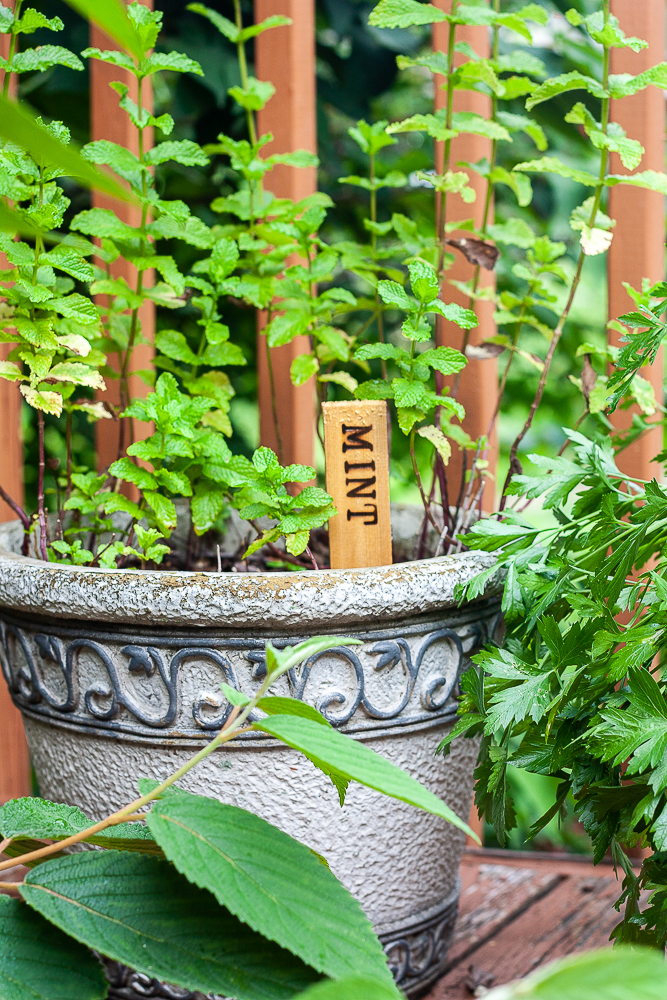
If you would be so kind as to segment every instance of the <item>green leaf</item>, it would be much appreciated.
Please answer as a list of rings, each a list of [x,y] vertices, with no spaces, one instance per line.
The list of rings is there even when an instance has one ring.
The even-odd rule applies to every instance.
[[[44,71],[56,65],[62,65],[74,70],[82,71],[84,67],[78,57],[68,49],[54,45],[42,45],[16,54],[12,63],[12,71],[19,73]]]
[[[191,349],[183,333],[176,330],[162,330],[156,333],[155,340],[156,349],[167,357],[193,365],[201,364],[201,362]]]
[[[432,425],[421,427],[417,430],[417,434],[429,441],[434,447],[442,459],[444,465],[447,466],[451,455],[451,446],[449,441],[445,436],[440,428]]]
[[[142,973],[193,990],[236,997],[240,1000],[285,1000],[314,980],[314,974],[288,953],[266,941],[217,904],[209,892],[195,887],[175,872],[167,862],[146,856],[109,851],[80,853],[40,865],[27,876],[20,893],[33,908],[78,941]]]
[[[452,125],[455,130],[460,132],[476,134],[487,137],[493,140],[511,141],[511,136],[505,127],[495,122],[486,119],[472,112],[455,112],[452,117]]]
[[[599,82],[577,71],[550,78],[534,90],[526,102],[526,109],[530,110],[538,104],[560,94],[568,91],[582,89],[586,90],[594,97],[601,98],[605,97],[605,90]]]
[[[292,361],[290,369],[290,376],[292,383],[296,386],[300,386],[304,384],[314,375],[319,371],[319,363],[316,357],[310,354],[304,354],[298,356]]]
[[[523,219],[515,218],[509,218],[505,223],[488,225],[488,233],[495,242],[518,246],[524,249],[532,248],[537,240],[532,229]]]
[[[145,491],[144,497],[149,506],[153,511],[157,520],[159,525],[164,528],[175,528],[177,524],[176,508],[171,500],[156,492]]]
[[[139,36],[127,14],[126,8],[122,0],[66,0],[67,3],[87,20],[97,24],[105,33],[118,42],[122,49],[130,52],[139,60],[143,58],[143,48]]]
[[[132,462],[130,458],[125,457],[113,463],[109,468],[110,475],[123,480],[134,484],[140,489],[156,489],[157,482],[154,476],[146,469]]]
[[[409,299],[403,287],[394,281],[380,280],[377,287],[380,296],[385,304],[394,306],[405,311],[410,311],[415,308]]]
[[[182,53],[173,51],[168,53],[160,52],[153,52],[148,58],[143,60],[141,64],[141,70],[143,74],[150,75],[159,72],[169,71],[186,73],[191,72],[199,76],[204,76],[203,71],[199,63]]]
[[[455,303],[442,303],[439,299],[428,304],[429,311],[437,311],[447,319],[463,329],[472,329],[478,325],[479,321],[477,316],[473,310],[465,308]]]
[[[467,833],[471,833],[466,823],[462,820],[443,802],[411,776],[363,743],[346,736],[332,729],[326,729],[310,720],[286,716],[276,716],[271,719],[253,723],[253,728],[264,732],[301,751],[318,767],[323,764],[334,768],[350,780],[355,780],[386,795],[402,800],[441,817]]]
[[[241,691],[231,687],[225,683],[221,683],[221,689],[225,697],[229,703],[235,706],[242,707],[250,703],[251,699]]]
[[[234,44],[238,44],[240,32],[234,23],[222,15],[201,3],[188,3],[186,9],[192,12],[197,13],[205,17],[230,41]]]
[[[360,971],[390,981],[390,975],[383,952],[370,924],[356,901],[306,847],[254,814],[233,806],[179,791],[165,796],[154,805],[147,819],[150,829],[173,864],[191,881],[210,890],[220,903],[255,930],[293,952],[314,968],[336,979]],[[296,720],[328,733],[330,729],[310,720]]]
[[[34,912],[23,902],[0,895],[0,996],[5,1000],[102,1000],[107,996],[108,985],[99,962],[88,951]]]
[[[9,800],[0,809],[0,831],[3,837],[60,840],[80,833],[94,824],[79,808],[32,797]],[[140,823],[123,823],[99,832],[87,838],[86,842],[102,846],[124,850],[134,850],[144,853],[162,854],[160,850],[144,825]]]
[[[158,144],[146,153],[145,162],[151,165],[160,164],[172,160],[187,166],[193,166],[197,165],[206,166],[209,162],[209,158],[197,143],[189,140],[182,140],[178,141],[165,141]]]
[[[52,31],[61,31],[64,27],[62,20],[57,16],[51,19],[47,17],[33,8],[23,9],[22,15],[16,24],[16,29],[17,33],[26,34],[31,34],[40,28],[46,28]]]
[[[5,98],[0,95],[0,137],[18,146],[28,152],[36,162],[58,166],[68,175],[75,177],[84,185],[125,201],[134,200],[129,192],[110,177],[96,170],[87,163],[75,149],[58,141],[46,128],[39,124],[27,109]]]
[[[524,162],[516,165],[513,170],[537,173],[553,173],[563,177],[571,179],[585,186],[594,187],[598,185],[598,179],[590,173],[567,166],[555,157],[543,157],[538,159]]]
[[[608,175],[605,179],[605,184],[610,187],[620,184],[625,184],[650,190],[657,191],[662,194],[667,194],[667,174],[651,170],[647,170],[631,175]]]
[[[191,507],[194,529],[199,536],[211,529],[222,512],[225,504],[225,494],[219,485],[205,481],[201,481],[196,484],[193,498],[191,502]]]
[[[402,995],[396,987],[380,980],[362,976],[351,976],[337,982],[324,982],[308,989],[294,1000],[398,1000]]]
[[[440,22],[447,19],[446,14],[431,3],[421,3],[416,0],[381,0],[369,15],[368,22],[371,26],[383,28],[404,28],[413,26]]]
[[[275,92],[275,88],[272,83],[265,81],[260,81],[253,77],[249,77],[246,89],[236,86],[228,89],[228,93],[232,97],[244,108],[251,111],[257,111],[262,109],[270,99]]]
[[[489,1000],[558,1000],[637,1000],[665,1000],[665,971],[663,957],[655,950],[634,945],[633,947],[603,948],[573,955],[539,969],[519,982],[493,990],[486,994]]]
[[[346,372],[336,372],[331,374],[318,376],[318,381],[323,383],[332,382],[340,385],[353,395],[358,386],[358,382],[353,376]]]
[[[283,715],[288,714],[308,718],[319,724],[329,726],[331,725],[316,708],[302,701],[293,698],[276,696],[267,696],[260,699],[257,703],[257,707],[269,715]]]
[[[23,385],[21,385],[20,390],[27,403],[34,408],[46,413],[52,414],[58,417],[62,414],[63,399],[60,393],[49,391],[42,391]]]
[[[430,367],[440,372],[444,375],[450,375],[458,373],[466,365],[466,358],[461,352],[453,348],[445,347],[439,347],[434,349],[429,349],[418,356],[420,364],[426,364]]]

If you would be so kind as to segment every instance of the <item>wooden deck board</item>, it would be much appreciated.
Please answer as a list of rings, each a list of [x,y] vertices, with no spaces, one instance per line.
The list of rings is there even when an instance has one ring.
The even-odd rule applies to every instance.
[[[524,976],[540,966],[571,953],[610,945],[609,935],[620,918],[613,905],[620,892],[620,885],[610,864],[593,865],[588,858],[531,855],[527,853],[471,850],[465,853],[461,869],[462,887],[459,914],[450,953],[450,969],[429,992],[424,1000],[467,1000],[476,995],[481,996],[487,987],[506,983]]]

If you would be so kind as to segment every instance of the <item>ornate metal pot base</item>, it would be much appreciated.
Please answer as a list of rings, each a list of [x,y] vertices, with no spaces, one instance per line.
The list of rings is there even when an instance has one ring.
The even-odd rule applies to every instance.
[[[403,921],[394,925],[384,925],[377,930],[397,985],[409,997],[418,997],[442,975],[446,967],[447,956],[457,915],[461,885],[458,879],[454,890],[444,902],[415,917],[410,922]],[[225,1000],[222,998],[188,991],[136,972],[117,962],[103,959],[106,975],[110,985],[108,1000]]]

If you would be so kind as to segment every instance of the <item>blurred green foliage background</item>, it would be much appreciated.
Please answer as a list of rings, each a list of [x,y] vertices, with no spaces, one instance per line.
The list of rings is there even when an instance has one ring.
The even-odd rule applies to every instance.
[[[396,55],[416,53],[430,45],[430,29],[378,30],[366,24],[373,0],[317,0],[317,63],[319,184],[336,202],[323,231],[327,240],[368,239],[362,223],[368,207],[365,191],[337,183],[340,176],[366,173],[365,157],[346,132],[358,120],[396,119],[433,109],[434,83],[430,73],[416,68],[398,72]],[[202,19],[186,10],[186,0],[157,0],[165,15],[161,47],[182,51],[201,62],[204,77],[164,73],[154,90],[158,112],[167,111],[177,120],[173,138],[212,142],[221,131],[237,138],[245,136],[245,122],[226,90],[240,81],[235,49]],[[583,281],[550,374],[541,409],[522,451],[553,451],[563,440],[561,426],[572,426],[583,410],[580,392],[567,376],[580,374],[583,359],[574,358],[577,346],[584,341],[604,342],[606,317],[605,256],[586,259]],[[500,186],[496,203],[496,222],[518,215],[551,238],[566,242],[572,269],[579,249],[577,238],[567,225],[571,210],[587,196],[585,189],[560,177],[533,178],[535,196],[530,208],[519,208],[508,188]],[[548,25],[535,31],[533,52],[546,63],[550,76],[576,69],[599,75],[602,61],[595,46],[562,17],[571,6],[586,14],[600,6],[595,0],[539,0],[553,14]],[[59,68],[22,77],[20,96],[46,117],[64,119],[78,143],[89,140],[88,73]],[[246,368],[228,370],[237,394],[233,402],[234,447],[248,454],[258,443],[255,360],[255,319],[252,311],[229,305],[224,314],[249,363]],[[208,207],[214,197],[234,191],[236,175],[220,158],[205,169],[168,164],[160,168],[158,184],[167,197],[185,199],[208,224],[217,220]],[[547,133],[550,149],[568,163],[597,172],[587,144],[574,126],[563,122],[574,100],[569,94],[538,106],[532,113]],[[519,358],[513,364],[500,419],[501,465],[497,480],[503,482],[508,447],[524,420],[538,380],[535,369]],[[433,191],[422,187],[382,190],[378,203],[381,221],[396,210],[418,221],[427,231],[434,228]],[[512,847],[522,847],[528,827],[552,799],[543,778],[512,772],[520,823]],[[432,140],[419,133],[406,133],[385,152],[384,164],[407,174],[433,166]],[[79,53],[88,44],[86,24],[61,0],[37,0],[34,5],[50,17],[58,14],[67,25],[57,41]],[[585,841],[570,822],[553,821],[536,846],[585,850]],[[24,408],[27,506],[35,505],[36,447],[33,413]],[[416,488],[411,485],[402,435],[394,435],[395,496],[416,499]],[[500,164],[507,167],[536,155],[531,140],[517,132],[512,143],[500,143]],[[82,419],[76,423],[74,441],[76,463],[93,466],[93,428]],[[63,421],[47,418],[46,446],[51,459],[65,458]],[[510,248],[497,269],[498,289],[512,288],[517,280],[510,271],[520,252]],[[158,319],[158,325],[187,327],[194,322],[194,310],[186,308]],[[164,249],[187,268],[198,253],[181,243]],[[544,356],[547,344],[539,333],[525,334],[524,348]],[[89,193],[71,184],[72,214],[88,206]],[[232,17],[232,0],[207,0],[208,5]],[[524,43],[518,36],[502,34],[502,52]],[[51,43],[53,36],[36,32],[31,44]],[[502,11],[523,5],[519,0],[502,0]],[[521,114],[524,102],[518,99],[505,109]],[[244,0],[244,17],[252,22],[252,2]],[[589,101],[592,113],[598,112],[595,100],[577,93],[577,100]]]

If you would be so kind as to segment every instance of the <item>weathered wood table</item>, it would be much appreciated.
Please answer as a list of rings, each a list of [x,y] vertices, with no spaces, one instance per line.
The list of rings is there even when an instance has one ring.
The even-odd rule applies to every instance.
[[[458,918],[449,954],[450,968],[426,996],[426,1000],[467,1000],[484,995],[487,988],[521,978],[540,966],[571,953],[610,945],[609,935],[620,918],[613,906],[621,887],[610,864],[593,865],[588,857],[481,849],[466,850],[461,867],[462,889]]]

